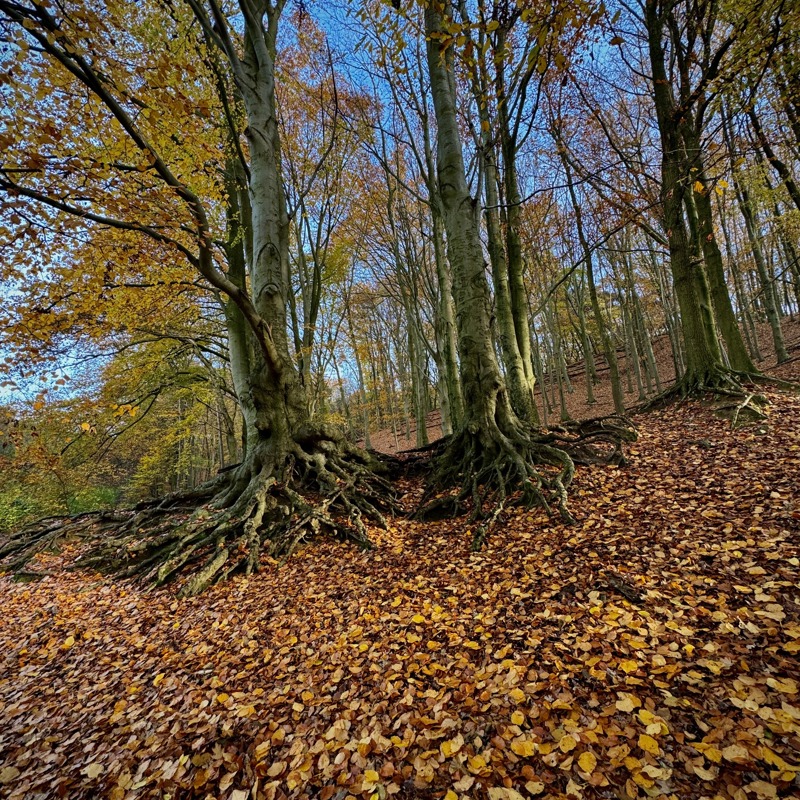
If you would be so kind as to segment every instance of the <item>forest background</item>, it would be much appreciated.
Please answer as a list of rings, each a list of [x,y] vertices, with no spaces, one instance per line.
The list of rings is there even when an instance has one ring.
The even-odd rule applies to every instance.
[[[0,425],[0,565],[0,661],[0,793],[11,798],[169,797],[476,800],[686,797],[761,800],[796,797],[800,786],[798,478],[800,471],[800,400],[781,379],[798,379],[800,295],[800,112],[799,5],[778,0],[652,0],[604,5],[578,0],[284,5],[284,0],[0,0],[0,247],[2,402]]]

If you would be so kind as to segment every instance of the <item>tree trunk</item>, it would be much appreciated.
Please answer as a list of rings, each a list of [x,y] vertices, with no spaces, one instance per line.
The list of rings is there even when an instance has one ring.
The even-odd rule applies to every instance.
[[[715,236],[711,200],[711,190],[701,165],[694,176],[703,189],[692,192],[699,225],[699,235],[714,308],[715,318],[725,344],[731,368],[736,371],[754,374],[757,370],[748,353],[732,307],[730,294],[725,278],[722,255]]]
[[[645,15],[654,99],[662,152],[662,178],[660,195],[667,234],[674,288],[680,310],[686,366],[682,381],[684,388],[691,391],[716,385],[725,371],[715,329],[710,295],[701,254],[695,250],[684,214],[684,206],[687,192],[692,191],[690,167],[687,162],[673,90],[666,71],[666,58],[662,38],[666,22],[654,0],[648,0],[645,7]]]

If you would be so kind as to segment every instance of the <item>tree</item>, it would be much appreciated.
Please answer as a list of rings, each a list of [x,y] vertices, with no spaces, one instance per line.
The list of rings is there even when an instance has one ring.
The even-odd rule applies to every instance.
[[[457,114],[456,86],[453,71],[452,39],[448,31],[449,8],[433,1],[424,10],[427,58],[437,125],[437,174],[444,215],[448,257],[452,268],[466,417],[461,427],[447,443],[437,465],[436,482],[443,485],[461,484],[461,492],[447,503],[456,509],[467,496],[475,499],[473,518],[481,517],[485,500],[493,500],[491,514],[475,533],[475,544],[481,544],[490,525],[503,510],[508,494],[521,488],[524,501],[548,506],[554,502],[565,521],[572,519],[567,507],[567,489],[574,474],[574,459],[619,459],[619,441],[630,432],[621,424],[602,424],[578,431],[575,442],[555,434],[539,435],[521,421],[513,411],[492,344],[489,293],[479,232],[479,207],[468,191]],[[610,452],[594,448],[594,444],[611,444]]]
[[[135,75],[123,74],[113,51],[104,48],[96,31],[115,47],[115,30],[131,32],[130,7],[110,4],[99,13],[80,2],[57,12],[37,3],[0,2],[0,23],[26,61],[56,65],[90,100],[134,163],[131,168],[150,177],[152,190],[172,204],[173,234],[166,234],[162,224],[143,222],[139,216],[98,212],[71,192],[57,193],[50,182],[50,163],[19,168],[3,164],[2,188],[13,197],[22,197],[86,222],[136,232],[180,252],[213,289],[230,298],[247,328],[231,339],[234,386],[244,418],[247,448],[241,465],[207,485],[140,512],[117,536],[100,545],[87,561],[166,581],[189,564],[197,569],[183,590],[191,595],[233,571],[257,569],[261,542],[270,539],[273,552],[290,552],[309,531],[325,529],[368,545],[362,515],[383,521],[380,509],[391,505],[390,487],[377,476],[369,456],[346,442],[338,431],[309,419],[306,391],[290,352],[286,316],[290,285],[288,251],[289,227],[281,169],[281,150],[275,92],[275,67],[278,27],[285,3],[242,0],[230,18],[216,1],[187,0],[187,6],[172,8],[172,21],[160,18],[150,32],[186,25],[187,13],[202,29],[208,59],[222,74],[231,102],[222,102],[226,110],[241,101],[246,122],[243,144],[232,113],[226,115],[234,152],[240,163],[239,177],[246,180],[246,203],[241,185],[234,185],[241,198],[228,222],[241,228],[241,241],[229,237],[243,263],[229,275],[223,270],[214,217],[219,205],[209,204],[169,162],[170,151],[163,141],[147,133],[141,119],[171,112],[157,97],[138,97],[149,88]],[[213,511],[201,511],[164,533],[162,516],[171,507],[189,507],[210,498]],[[110,164],[111,173],[124,175],[128,165]],[[322,495],[320,503],[303,498],[306,490]],[[143,102],[151,113],[139,114]],[[347,522],[331,513],[342,512]]]
[[[714,0],[695,6],[650,0],[644,4],[644,21],[657,123],[661,140],[662,162],[661,198],[675,289],[680,309],[686,355],[686,371],[682,379],[683,392],[721,388],[736,382],[723,362],[715,325],[715,316],[725,340],[733,370],[752,374],[753,368],[734,315],[724,277],[721,254],[714,235],[711,202],[702,140],[715,94],[730,77],[735,63],[742,65],[740,45],[746,33],[752,30],[762,8],[748,7],[728,21],[721,16],[719,4]]]

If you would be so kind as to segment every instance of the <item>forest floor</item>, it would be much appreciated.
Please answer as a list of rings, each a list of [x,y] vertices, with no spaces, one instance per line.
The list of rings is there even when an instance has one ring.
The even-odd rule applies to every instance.
[[[251,579],[237,578],[190,600],[66,568],[78,546],[40,558],[36,568],[51,573],[35,585],[0,577],[0,796],[7,798],[335,798],[479,799],[660,797],[753,800],[800,795],[800,396],[768,391],[768,417],[738,431],[700,402],[679,404],[634,418],[640,432],[626,467],[579,468],[570,495],[577,526],[546,518],[542,510],[510,510],[481,552],[472,552],[464,520],[423,523],[397,519],[387,531],[371,530],[376,547],[367,553],[327,540],[307,545],[281,567],[269,562]],[[780,372],[800,378],[800,349],[793,343],[794,361]],[[402,487],[411,503],[421,488],[410,482]]]

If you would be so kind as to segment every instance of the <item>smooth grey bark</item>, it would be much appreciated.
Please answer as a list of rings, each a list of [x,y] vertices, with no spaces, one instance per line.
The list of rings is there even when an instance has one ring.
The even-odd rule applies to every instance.
[[[497,419],[511,420],[513,415],[493,348],[489,310],[490,302],[480,237],[477,204],[470,195],[467,185],[456,112],[456,94],[452,62],[452,50],[442,46],[443,22],[440,10],[433,1],[425,9],[426,46],[431,88],[437,123],[437,175],[447,239],[448,258],[453,272],[453,286],[457,317],[458,340],[465,408],[463,427],[476,433],[483,428],[489,430],[497,425]]]
[[[246,458],[248,441],[253,442],[257,440],[256,413],[249,385],[252,363],[254,356],[249,326],[240,308],[230,297],[223,301],[232,381],[244,422],[242,435],[244,454]],[[228,263],[228,279],[243,291],[246,289],[246,265],[250,247],[250,209],[243,174],[231,163],[226,177],[228,197],[226,208],[227,227],[226,255]]]
[[[501,58],[496,62],[497,125],[502,161],[502,180],[505,198],[502,208],[511,310],[525,381],[524,389],[530,396],[531,422],[538,424],[537,408],[534,399],[535,377],[528,319],[530,312],[524,280],[525,266],[520,230],[522,225],[522,201],[517,172],[517,153],[519,145],[519,126],[529,83],[535,72],[535,60],[529,57],[526,68],[519,77],[517,85],[516,118],[512,119],[505,70],[506,66],[505,59]],[[501,24],[497,29],[496,52],[501,53],[506,49],[508,33],[505,26]]]
[[[447,406],[442,405],[442,418],[443,434],[448,435],[460,426],[465,414],[463,392],[459,370],[457,343],[457,327],[450,266],[445,255],[444,228],[437,187],[436,198],[431,207],[431,216],[434,257],[439,292],[437,310],[436,329],[438,348],[443,365],[443,374],[444,392],[447,397]]]
[[[511,405],[517,415],[522,419],[533,422],[537,420],[537,412],[533,395],[533,386],[526,371],[520,349],[517,328],[512,303],[507,254],[507,238],[501,225],[498,187],[501,178],[498,166],[494,132],[486,100],[489,90],[486,59],[482,56],[478,59],[477,68],[472,74],[471,87],[478,111],[479,131],[475,134],[478,153],[482,166],[484,201],[484,216],[486,228],[487,244],[494,290],[495,327],[506,378]],[[527,317],[524,322],[527,332]]]
[[[491,269],[495,293],[494,300],[497,333],[508,385],[509,395],[513,409],[520,418],[532,421],[536,419],[535,403],[520,351],[512,306],[509,282],[508,266],[498,210],[499,200],[497,189],[498,176],[491,145],[487,137],[483,144],[484,176],[486,208],[484,212]]]
[[[464,411],[463,393],[460,380],[457,344],[457,333],[451,271],[446,255],[442,206],[436,174],[434,150],[431,139],[431,128],[427,97],[429,93],[422,76],[422,67],[420,63],[419,84],[407,97],[402,97],[395,83],[390,81],[390,85],[398,112],[407,133],[409,146],[414,156],[428,192],[428,203],[430,211],[431,237],[436,279],[436,294],[434,324],[436,345],[434,358],[438,369],[437,393],[440,403],[442,431],[445,436],[449,435],[460,426]],[[419,135],[412,125],[405,106],[412,108],[418,118],[421,130],[421,150],[419,144]]]

